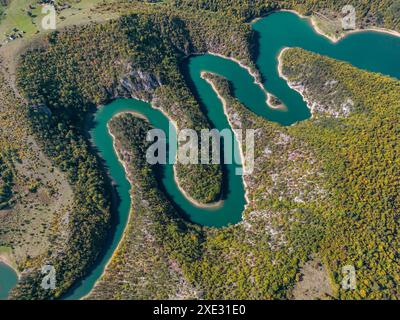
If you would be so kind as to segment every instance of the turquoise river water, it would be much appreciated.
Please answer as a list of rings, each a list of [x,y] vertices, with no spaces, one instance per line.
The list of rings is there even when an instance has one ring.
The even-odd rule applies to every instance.
[[[233,83],[235,96],[247,107],[256,114],[282,125],[289,125],[310,117],[309,110],[299,94],[288,87],[287,83],[279,77],[277,69],[277,57],[283,47],[300,47],[310,51],[348,62],[360,68],[389,75],[400,79],[400,38],[388,34],[369,31],[351,34],[335,44],[314,31],[308,20],[289,12],[277,12],[255,22],[252,28],[259,33],[259,53],[256,63],[265,80],[263,84],[266,90],[278,97],[287,107],[286,111],[270,109],[266,104],[265,93],[255,84],[252,76],[234,61],[208,54],[189,58],[184,66],[192,87],[196,91],[206,115],[214,127],[220,130],[230,127],[220,102],[209,84],[200,77],[201,71],[209,71],[224,76]],[[117,212],[119,219],[111,244],[88,276],[81,281],[65,298],[70,299],[78,299],[88,294],[100,276],[121,238],[128,219],[130,207],[130,185],[126,178],[124,170],[117,158],[112,145],[112,140],[107,130],[107,122],[119,112],[132,111],[143,114],[154,127],[162,129],[168,134],[168,119],[159,111],[152,108],[149,104],[133,99],[118,99],[98,110],[95,116],[95,125],[91,132],[92,138],[107,166],[112,177],[117,185],[117,190],[120,200]],[[235,174],[235,169],[241,165],[225,165],[226,181],[221,205],[214,208],[199,208],[186,199],[179,190],[173,178],[173,165],[163,165],[162,185],[171,200],[185,215],[190,221],[206,226],[221,227],[239,222],[246,202],[242,177]],[[0,264],[0,298],[5,297],[7,291],[16,281],[16,276],[11,273],[9,269]],[[2,279],[9,279],[5,286],[6,290],[1,291]]]

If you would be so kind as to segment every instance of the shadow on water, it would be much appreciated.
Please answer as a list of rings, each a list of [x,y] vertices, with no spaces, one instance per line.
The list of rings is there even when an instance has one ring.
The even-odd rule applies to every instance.
[[[96,155],[97,160],[100,164],[100,169],[103,175],[108,194],[110,194],[110,211],[111,217],[109,229],[107,233],[107,237],[101,245],[101,249],[98,256],[92,264],[85,276],[77,281],[61,298],[67,300],[74,295],[75,290],[82,286],[85,279],[91,276],[98,266],[99,263],[104,259],[104,255],[110,250],[112,249],[116,239],[117,228],[121,223],[121,219],[118,211],[121,201],[120,195],[117,189],[119,186],[109,173],[109,167],[105,159],[101,155],[101,153],[97,146],[93,143],[91,134],[90,133],[98,124],[95,119],[95,114],[98,108],[92,108],[88,114],[84,122],[84,129],[82,133],[88,140],[92,142],[89,147],[93,154]]]
[[[254,61],[258,61],[258,60],[260,57],[260,40],[261,36],[259,32],[253,29],[252,29],[251,33],[251,37],[250,53],[253,62]],[[265,75],[262,73],[260,73],[261,81],[264,82],[267,80]]]
[[[191,56],[184,57],[180,62],[179,67],[180,71],[183,76],[185,82],[190,91],[193,95],[195,99],[198,103],[201,111],[204,115],[207,121],[210,125],[210,127],[214,128],[216,127],[212,120],[209,116],[209,112],[207,107],[205,105],[190,75],[189,65],[190,61],[190,58],[198,56],[199,55],[189,55]]]

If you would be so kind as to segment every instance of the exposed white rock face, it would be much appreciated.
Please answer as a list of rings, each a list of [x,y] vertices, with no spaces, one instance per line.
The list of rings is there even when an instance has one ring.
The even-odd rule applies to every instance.
[[[266,148],[265,146],[264,153],[267,157],[268,156],[272,154],[272,150],[267,146]]]
[[[267,235],[269,248],[270,247],[273,251],[284,245],[286,242],[285,236],[278,224],[275,224],[274,221],[277,217],[282,215],[283,213],[267,209],[262,210],[257,210],[249,212],[244,218],[241,224],[246,232],[246,237],[245,241],[252,245],[257,245],[257,241],[254,240],[260,235]]]
[[[280,132],[278,136],[278,137],[275,138],[274,143],[277,145],[288,145],[291,141],[291,137],[284,133]]]
[[[352,99],[348,98],[346,101],[341,104],[341,108],[342,113],[344,116],[345,117],[349,116],[354,106],[354,103]]]
[[[153,97],[155,90],[162,85],[161,81],[158,77],[153,74],[139,70],[133,70],[132,66],[128,64],[126,75],[120,79],[119,84],[114,95],[117,96],[126,96],[143,100],[147,101],[151,101]]]
[[[340,84],[337,80],[330,80],[324,83],[324,88],[326,88],[326,92],[313,92],[312,88],[311,88],[301,81],[288,81],[289,87],[301,94],[313,116],[326,115],[336,118],[343,118],[348,117],[354,108],[354,102],[350,97],[342,98],[341,94],[343,90],[339,88]]]
[[[327,87],[331,88],[337,84],[339,82],[336,80],[332,80],[325,82],[324,86]]]

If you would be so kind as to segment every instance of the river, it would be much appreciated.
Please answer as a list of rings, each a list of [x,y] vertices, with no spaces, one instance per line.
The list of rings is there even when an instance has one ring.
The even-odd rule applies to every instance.
[[[360,33],[354,33],[335,43],[315,32],[308,20],[302,18],[291,12],[277,12],[257,21],[252,26],[259,34],[259,54],[256,63],[265,80],[263,84],[266,90],[280,99],[287,107],[286,111],[269,108],[265,102],[266,98],[263,90],[255,84],[252,76],[234,61],[209,54],[192,57],[185,62],[184,68],[208,118],[214,127],[220,130],[230,128],[221,104],[212,88],[200,75],[202,71],[209,71],[224,76],[233,83],[235,96],[247,107],[256,114],[282,125],[289,125],[310,117],[309,110],[299,94],[288,87],[287,83],[279,77],[277,69],[277,57],[283,47],[299,47],[334,58],[349,62],[355,66],[366,70],[383,73],[400,79],[400,38],[388,34],[369,31]],[[168,133],[168,119],[159,111],[152,108],[149,104],[133,99],[119,99],[99,109],[95,116],[95,127],[90,133],[117,186],[117,191],[121,200],[118,209],[119,222],[116,226],[112,243],[88,276],[84,279],[67,295],[65,299],[78,299],[88,294],[101,275],[118,244],[125,228],[128,219],[130,207],[130,185],[126,178],[125,173],[114,152],[111,138],[107,130],[107,122],[119,112],[132,111],[140,113],[146,117],[154,127],[162,129]],[[222,204],[214,208],[200,208],[195,206],[182,195],[173,179],[173,169],[171,165],[165,165],[163,169],[162,184],[167,194],[174,203],[190,221],[206,226],[221,227],[239,222],[246,202],[242,177],[235,174],[236,164],[225,165],[227,179]],[[0,281],[2,278],[2,267],[0,263]]]
[[[4,300],[7,299],[8,294],[10,290],[14,287],[17,282],[18,278],[14,270],[2,262],[0,260],[0,300]]]

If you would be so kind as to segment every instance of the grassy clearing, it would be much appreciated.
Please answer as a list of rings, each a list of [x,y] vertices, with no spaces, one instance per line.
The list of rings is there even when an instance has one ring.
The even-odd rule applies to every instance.
[[[6,262],[8,264],[14,269],[17,270],[17,266],[14,258],[12,252],[12,248],[4,246],[0,246],[0,261]]]
[[[28,34],[34,34],[36,31],[35,23],[33,18],[29,17],[27,13],[29,9],[29,5],[35,4],[37,2],[34,0],[20,0],[18,1],[12,1],[6,9],[5,9],[3,18],[0,27],[0,34],[2,38],[2,43],[5,39],[7,34],[11,32],[13,28],[17,28],[24,31]],[[40,8],[34,9],[36,10],[31,10],[34,15],[39,14]]]
[[[7,8],[5,8],[3,17],[0,21],[0,59],[1,63],[7,72],[7,76],[12,84],[15,82],[15,72],[17,61],[16,57],[29,46],[35,43],[36,39],[40,39],[43,34],[49,32],[41,28],[41,20],[44,16],[41,12],[41,6],[36,4],[38,0],[20,0],[16,1],[12,1]],[[102,11],[95,8],[108,4],[112,4],[115,0],[69,0],[71,7],[60,11],[57,15],[57,20],[56,25],[58,30],[68,26],[84,24],[90,22],[99,22],[118,17],[122,12],[116,7],[114,14],[112,10]],[[10,42],[9,35],[21,34],[22,38],[18,37]],[[32,16],[28,16],[28,11],[32,11]],[[30,5],[35,6],[35,9],[30,9]]]
[[[12,249],[9,247],[4,246],[0,246],[0,255],[5,254],[10,254],[12,253]]]
[[[13,253],[17,261],[23,263],[27,257],[35,257],[45,253],[50,247],[59,217],[64,214],[72,200],[72,190],[60,172],[52,166],[49,160],[47,160],[32,139],[28,138],[31,155],[20,163],[16,163],[17,181],[15,188],[16,198],[16,204],[11,210],[2,210],[0,214],[0,244],[5,244],[13,248]]]
[[[29,39],[36,34],[44,31],[41,26],[41,22],[45,14],[42,13],[42,6],[37,4],[37,0],[20,0],[18,1],[12,1],[9,6],[5,9],[3,19],[0,25],[0,35],[2,38],[1,42],[3,45],[7,43],[7,35],[10,35],[15,27],[16,28],[24,32],[23,37],[25,39]],[[114,0],[83,0],[78,2],[74,1],[70,1],[70,6],[72,7],[57,11],[57,27],[64,27],[68,25],[77,24],[94,20],[98,20],[98,15],[92,10],[98,5],[104,3],[112,3]],[[22,41],[22,39],[17,39],[16,41]]]
[[[331,39],[337,39],[344,35],[346,33],[345,32],[342,28],[342,27],[341,23],[339,19],[329,19],[325,16],[321,14],[315,14],[311,18],[315,27],[321,32]]]

